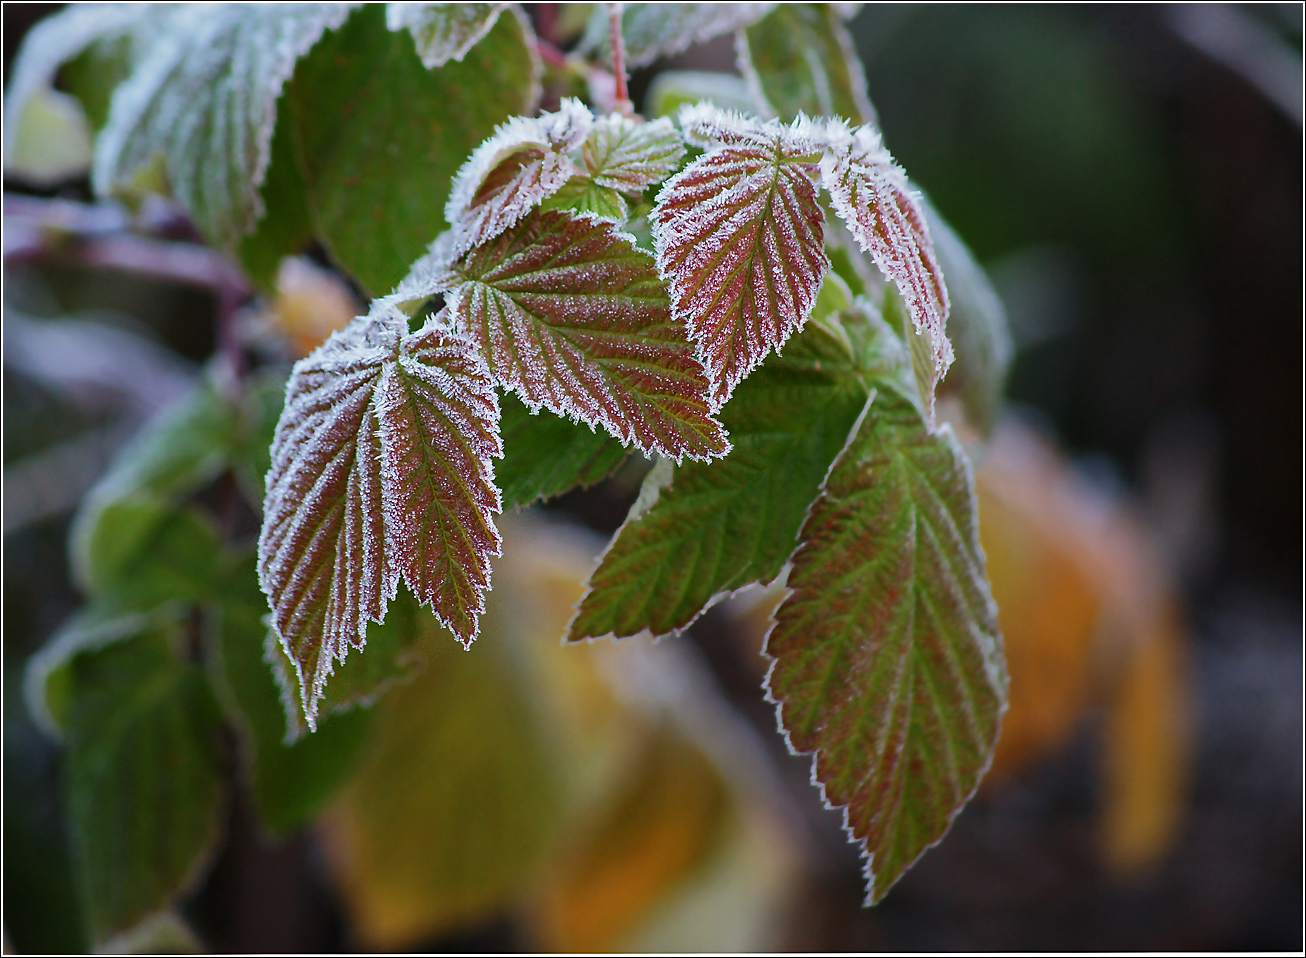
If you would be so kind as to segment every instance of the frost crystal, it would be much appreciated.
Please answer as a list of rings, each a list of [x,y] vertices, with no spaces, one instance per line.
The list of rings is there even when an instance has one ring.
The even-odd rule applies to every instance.
[[[470,252],[458,268],[462,282],[447,295],[447,322],[479,345],[497,379],[534,409],[542,407],[605,428],[626,443],[673,458],[707,459],[725,454],[729,447],[723,427],[708,414],[707,381],[682,328],[672,320],[664,284],[658,280],[651,258],[611,224],[558,211],[541,211],[530,214],[520,225]]]
[[[383,301],[295,366],[287,386],[286,402],[273,443],[259,546],[259,581],[271,600],[273,627],[297,671],[310,726],[334,663],[364,644],[368,621],[382,622],[401,578],[466,645],[475,637],[489,582],[489,559],[500,547],[492,516],[500,506],[490,458],[500,454],[498,408],[489,373],[470,342],[436,326],[409,335],[405,315]]]
[[[488,241],[515,225],[527,212],[563,187],[578,170],[567,154],[583,140],[591,128],[593,117],[580,101],[570,98],[563,100],[557,113],[546,113],[537,118],[513,117],[500,126],[491,138],[477,148],[456,175],[445,215],[457,235],[451,247],[455,255]]]
[[[843,219],[863,250],[869,253],[885,276],[893,281],[902,295],[916,330],[928,343],[933,375],[925,386],[932,416],[934,388],[953,361],[953,352],[945,331],[949,303],[941,269],[937,263],[918,194],[911,190],[905,174],[883,145],[879,134],[866,125],[850,132],[844,125],[832,123],[827,128],[830,145],[820,161],[822,182],[830,194],[835,212]]]
[[[823,245],[823,213],[817,201],[816,166],[807,158],[820,150],[822,128],[802,116],[791,125],[759,121],[703,104],[681,110],[681,122],[687,139],[708,148],[708,152],[665,183],[651,217],[659,274],[669,281],[675,314],[684,324],[712,381],[712,401],[717,408],[726,401],[737,383],[804,324],[814,303],[828,262]]]

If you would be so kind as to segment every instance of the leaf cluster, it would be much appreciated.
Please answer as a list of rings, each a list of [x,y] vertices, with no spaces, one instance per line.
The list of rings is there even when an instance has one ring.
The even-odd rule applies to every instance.
[[[969,459],[934,403],[954,359],[967,413],[981,429],[991,423],[1006,357],[1000,313],[979,269],[884,148],[853,47],[834,4],[626,4],[621,22],[630,64],[647,64],[712,35],[734,31],[743,77],[721,105],[701,99],[702,81],[667,74],[657,99],[676,111],[647,120],[566,98],[539,112],[544,70],[529,17],[515,4],[268,5],[70,11],[43,25],[26,48],[6,112],[15,117],[54,76],[114,78],[110,99],[90,81],[70,84],[98,128],[91,179],[102,195],[172,194],[209,241],[235,256],[266,287],[282,258],[313,239],[373,298],[366,312],[293,366],[283,388],[209,383],[147,433],[89,499],[78,522],[76,563],[92,604],[34,663],[28,678],[32,707],[70,743],[74,818],[97,938],[124,929],[184,887],[213,848],[223,788],[222,716],[233,725],[266,823],[279,830],[307,820],[336,788],[367,733],[367,704],[412,667],[415,637],[435,620],[468,647],[479,633],[501,540],[497,514],[605,478],[634,450],[655,461],[634,508],[594,569],[566,633],[569,640],[675,633],[731,591],[788,578],[765,649],[773,664],[766,684],[792,748],[814,754],[814,776],[867,855],[868,900],[876,900],[946,827],[988,766],[1006,696],[1001,644],[978,541]],[[256,553],[195,503],[219,482],[243,491],[263,518]],[[606,56],[607,20],[599,13],[561,70],[596,77]],[[153,875],[128,898],[104,881],[118,867]],[[145,838],[166,831],[150,862],[132,863]],[[179,769],[167,792],[153,787],[163,766]],[[175,830],[157,819],[175,806]]]

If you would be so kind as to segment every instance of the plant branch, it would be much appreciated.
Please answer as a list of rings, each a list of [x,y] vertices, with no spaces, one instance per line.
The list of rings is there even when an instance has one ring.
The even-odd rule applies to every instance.
[[[633,105],[629,99],[625,63],[624,42],[622,34],[622,3],[607,3],[606,7],[609,20],[612,55],[613,73],[616,85],[615,92],[616,110],[626,116],[633,116]]]
[[[244,361],[235,326],[236,312],[254,293],[242,270],[221,252],[193,243],[160,239],[127,232],[129,222],[118,207],[69,203],[6,194],[4,198],[5,241],[4,264],[50,260],[85,268],[114,270],[173,284],[203,289],[212,293],[217,301],[217,347],[236,379],[244,372]]]

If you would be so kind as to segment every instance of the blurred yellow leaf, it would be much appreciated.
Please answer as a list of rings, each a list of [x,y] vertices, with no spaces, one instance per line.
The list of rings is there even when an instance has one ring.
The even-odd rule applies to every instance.
[[[276,294],[266,318],[288,343],[292,353],[296,358],[305,356],[323,342],[333,331],[344,328],[362,310],[353,293],[341,278],[301,257],[288,257],[282,261],[276,280]]]

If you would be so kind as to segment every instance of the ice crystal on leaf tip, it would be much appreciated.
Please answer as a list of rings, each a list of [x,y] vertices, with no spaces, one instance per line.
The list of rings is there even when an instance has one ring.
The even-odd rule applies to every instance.
[[[490,579],[490,556],[498,554],[500,539],[492,518],[501,508],[490,459],[501,454],[498,402],[489,373],[472,343],[435,323],[409,334],[406,317],[391,304],[379,300],[371,313],[335,335],[292,370],[272,449],[259,550],[259,581],[271,600],[273,626],[297,671],[311,725],[326,681],[351,647],[363,647],[368,621],[381,622],[402,578],[417,598],[466,645],[475,638]]]
[[[842,218],[865,252],[869,253],[883,273],[895,283],[903,297],[915,329],[928,341],[932,363],[932,379],[923,385],[931,417],[935,386],[953,362],[953,352],[945,331],[949,305],[946,287],[934,251],[919,196],[911,190],[905,174],[885,148],[878,133],[866,125],[850,131],[843,123],[831,122],[826,127],[829,145],[820,160],[822,182],[830,194],[835,212]]]
[[[809,315],[828,264],[823,242],[824,215],[818,202],[813,155],[820,149],[819,126],[803,116],[788,126],[775,121],[763,122],[701,104],[681,109],[680,120],[687,140],[707,147],[709,151],[667,181],[660,192],[651,219],[659,274],[669,282],[674,312],[684,324],[712,381],[712,401],[718,408],[747,374],[800,328]]]
[[[529,214],[520,224],[468,253],[455,269],[461,281],[447,293],[447,322],[479,345],[497,381],[516,392],[533,409],[543,407],[594,426],[601,425],[626,444],[674,458],[708,459],[724,455],[730,448],[722,425],[711,417],[706,394],[708,382],[679,324],[673,322],[664,284],[658,279],[651,257],[611,223],[545,209]]]
[[[577,147],[589,132],[594,120],[590,112],[578,99],[564,99],[558,111],[535,118],[513,117],[499,127],[493,136],[476,149],[456,175],[445,215],[455,233],[450,250],[454,256],[489,240],[515,225],[527,212],[562,188],[579,171],[567,153]]]

